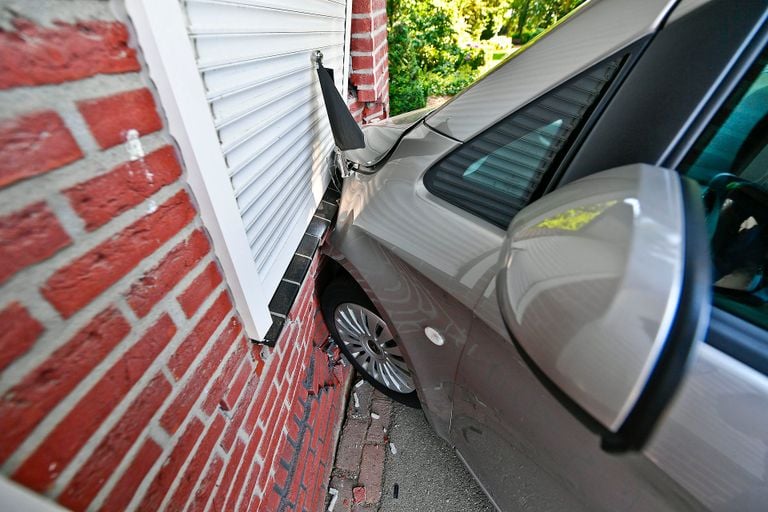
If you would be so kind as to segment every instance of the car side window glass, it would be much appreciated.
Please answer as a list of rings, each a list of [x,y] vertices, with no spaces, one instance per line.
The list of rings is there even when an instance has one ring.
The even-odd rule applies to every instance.
[[[514,215],[528,203],[547,172],[566,147],[618,69],[621,57],[600,64],[542,96],[463,145],[428,171],[424,179],[425,187],[435,195],[500,227],[506,228]]]
[[[768,55],[763,55],[737,88],[694,145],[681,166],[681,170],[702,184],[714,271],[714,304],[763,328],[768,328]]]

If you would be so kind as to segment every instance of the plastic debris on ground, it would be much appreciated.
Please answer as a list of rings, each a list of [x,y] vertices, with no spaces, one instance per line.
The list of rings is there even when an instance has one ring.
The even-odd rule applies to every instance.
[[[353,396],[354,406],[355,409],[359,409],[360,408],[360,404],[358,396],[356,392],[353,392]]]
[[[390,451],[393,455],[397,454],[397,450],[395,446],[391,441],[389,444]]]
[[[331,496],[331,498],[327,511],[329,512],[333,512],[335,506],[338,498],[338,490],[334,488],[330,487],[328,492]]]
[[[380,419],[380,415],[376,413],[371,413],[370,415],[372,419],[376,420]]]
[[[397,483],[395,483],[393,487],[393,496],[396,500],[399,496],[399,484]]]

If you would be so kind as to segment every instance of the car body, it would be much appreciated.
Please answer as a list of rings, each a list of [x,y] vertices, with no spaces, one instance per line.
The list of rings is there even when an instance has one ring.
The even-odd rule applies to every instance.
[[[750,275],[759,284],[730,293],[727,282],[718,280],[710,313],[709,286],[695,288],[679,269],[666,273],[656,264],[643,271],[681,284],[669,307],[652,309],[645,317],[661,322],[666,310],[680,316],[685,293],[697,304],[677,362],[663,391],[637,388],[645,399],[623,404],[621,414],[602,414],[574,395],[623,385],[622,374],[570,388],[537,364],[536,337],[510,325],[497,283],[504,271],[511,238],[520,237],[522,217],[533,218],[534,203],[555,193],[603,186],[583,179],[605,170],[640,164],[671,169],[695,177],[713,198],[719,193],[700,164],[713,140],[722,145],[722,126],[739,138],[737,125],[750,124],[750,183],[739,194],[753,193],[751,222],[762,223],[762,187],[768,175],[762,120],[768,110],[766,73],[768,1],[697,0],[601,0],[588,3],[441,108],[365,129],[367,148],[348,152],[338,220],[326,251],[363,290],[396,339],[430,424],[456,451],[500,510],[764,510],[768,499],[768,341],[761,269]],[[557,314],[537,321],[569,328],[596,307],[587,293]],[[631,442],[614,444],[602,430],[616,432],[631,415],[650,419],[644,434]],[[514,132],[535,118],[534,137]],[[658,369],[660,360],[650,358],[643,375]],[[525,162],[512,164],[512,154],[525,154]],[[505,171],[510,165],[520,165],[511,178]],[[730,180],[722,189],[737,194]]]

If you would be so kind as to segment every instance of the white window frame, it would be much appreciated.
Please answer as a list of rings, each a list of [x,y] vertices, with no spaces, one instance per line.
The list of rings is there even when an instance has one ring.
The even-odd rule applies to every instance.
[[[187,173],[187,179],[197,202],[202,220],[212,239],[214,250],[220,262],[247,335],[254,340],[263,340],[272,322],[268,306],[271,297],[266,296],[251,255],[250,248],[229,179],[227,167],[219,145],[219,140],[206,98],[204,85],[196,64],[195,53],[188,35],[185,15],[178,0],[125,0],[126,9],[135,30],[138,41],[168,121],[169,131],[178,144]]]

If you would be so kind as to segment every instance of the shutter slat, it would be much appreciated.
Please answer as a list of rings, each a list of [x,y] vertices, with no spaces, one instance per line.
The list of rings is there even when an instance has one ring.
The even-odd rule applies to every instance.
[[[261,281],[248,286],[264,286],[266,295],[273,293],[295,250],[289,244],[298,244],[329,180],[328,164],[333,142],[311,59],[315,49],[324,52],[324,64],[336,71],[337,84],[342,82],[347,9],[346,2],[333,0],[305,0],[299,5],[281,0],[181,0],[188,17],[188,33],[196,51],[197,65],[202,77],[220,145],[255,267]]]

